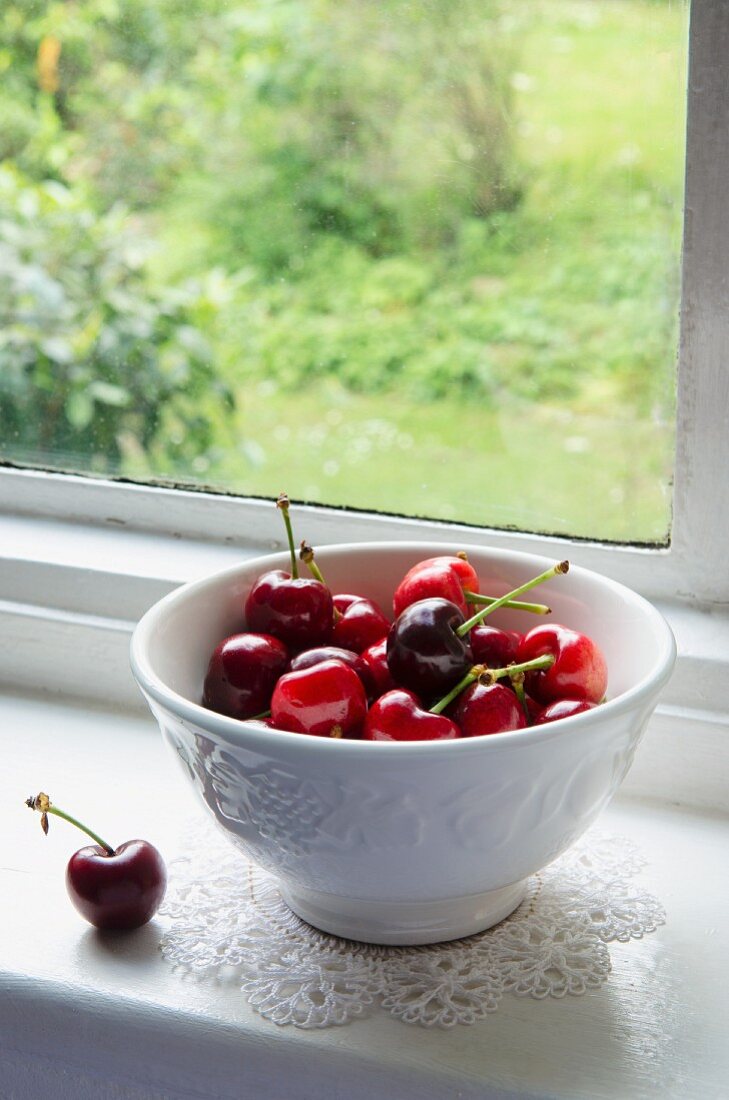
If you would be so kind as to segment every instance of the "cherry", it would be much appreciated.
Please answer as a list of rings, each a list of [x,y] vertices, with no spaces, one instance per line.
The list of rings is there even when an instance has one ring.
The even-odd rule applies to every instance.
[[[452,556],[440,556],[420,561],[409,570],[395,591],[393,599],[394,616],[399,616],[406,607],[421,600],[434,597],[445,599],[456,605],[463,613],[467,611],[467,603],[464,590],[478,592],[479,580],[475,571],[468,561],[466,554]]]
[[[362,652],[360,656],[368,666],[373,685],[372,696],[374,699],[397,686],[390,672],[387,662],[387,635]]]
[[[479,664],[496,667],[505,665],[516,660],[517,649],[522,635],[514,631],[506,631],[490,625],[481,623],[474,627],[470,633],[469,638],[473,654],[474,661]]]
[[[43,831],[48,833],[48,815],[53,814],[75,825],[98,843],[79,849],[70,859],[66,871],[66,887],[72,902],[83,917],[96,928],[124,930],[134,929],[148,922],[157,911],[165,893],[167,877],[164,862],[158,850],[146,840],[135,839],[125,842],[114,849],[88,828],[51,803],[47,795],[42,792],[26,801],[27,806],[40,812]]]
[[[271,701],[271,717],[276,728],[291,731],[338,738],[358,735],[364,722],[367,709],[365,691],[360,679],[354,670],[339,660],[327,660],[308,668],[286,673],[277,682]]]
[[[387,662],[390,673],[398,684],[425,698],[434,697],[452,687],[473,663],[471,650],[467,639],[462,638],[457,632],[464,623],[464,614],[453,602],[437,597],[419,601],[406,607],[392,625],[387,637]]]
[[[569,562],[562,561],[486,606],[464,622],[462,611],[454,604],[439,598],[426,599],[410,605],[397,618],[388,635],[387,656],[390,672],[398,683],[424,696],[446,690],[461,676],[472,662],[472,652],[464,637],[489,615],[518,596],[557,575],[568,572]]]
[[[550,653],[554,658],[554,663],[549,669],[527,674],[525,685],[530,694],[539,702],[545,705],[561,699],[570,699],[598,703],[604,696],[607,685],[607,665],[603,654],[595,642],[586,635],[558,624],[543,624],[529,631],[521,641],[517,655],[518,661],[525,661]]]
[[[391,624],[377,604],[371,600],[347,594],[333,596],[335,619],[332,630],[332,642],[336,645],[360,653],[383,638],[389,630]]]
[[[366,717],[363,739],[373,741],[413,741],[452,740],[462,735],[456,723],[445,715],[433,713],[424,709],[417,696],[411,691],[396,688],[386,693],[374,702]]]
[[[293,672],[308,668],[327,660],[339,660],[351,667],[360,678],[368,696],[374,696],[376,689],[374,678],[369,665],[360,654],[350,650],[332,645],[316,647],[305,651],[292,658],[286,671]]]
[[[497,598],[481,594],[479,590],[479,578],[463,551],[454,556],[446,555],[420,561],[410,569],[396,589],[393,600],[394,610],[396,617],[409,605],[422,599],[436,597],[447,599],[456,604],[465,614],[470,603],[491,605]],[[505,606],[538,614],[550,614],[550,608],[542,604],[526,603],[507,599]]]
[[[597,704],[583,700],[561,699],[546,706],[537,713],[534,720],[534,725],[540,725],[555,721],[588,711],[595,708]]]
[[[453,716],[465,736],[469,737],[485,735],[525,728],[527,723],[523,708],[514,692],[501,683],[483,683],[477,680],[460,695],[453,711]]]
[[[277,678],[286,670],[289,658],[286,646],[278,639],[268,634],[242,633],[227,638],[217,646],[210,660],[204,683],[202,703],[204,707],[237,719],[246,719],[259,714],[268,708]]]
[[[315,579],[299,577],[289,514],[289,501],[286,494],[280,494],[276,505],[282,512],[286,528],[292,565],[290,574],[280,570],[272,570],[257,578],[245,602],[245,615],[247,628],[253,632],[274,635],[295,651],[325,643],[330,639],[333,617],[333,604],[331,594],[325,585]]]

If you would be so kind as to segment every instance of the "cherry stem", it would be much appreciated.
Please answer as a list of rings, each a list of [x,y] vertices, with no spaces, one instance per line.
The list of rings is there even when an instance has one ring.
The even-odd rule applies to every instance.
[[[430,708],[430,713],[437,714],[441,714],[446,707],[464,690],[474,682],[489,671],[485,665],[475,665],[464,676],[447,695]]]
[[[299,556],[301,561],[305,563],[314,578],[326,587],[326,583],[322,574],[317,564],[314,559],[314,549],[303,539],[300,545]]]
[[[513,600],[509,600],[502,606],[516,610],[521,610],[535,614],[544,615],[551,614],[551,608],[544,604],[524,602]],[[489,605],[495,603],[497,598],[466,590],[464,590],[464,595],[467,602],[473,604],[482,604]]]
[[[253,720],[264,719],[271,716],[271,710],[267,709],[260,713],[250,717],[244,720]]]
[[[525,717],[527,725],[531,724],[531,716],[527,702],[524,684],[524,671],[511,676],[512,685]]]
[[[487,686],[496,682],[499,678],[508,675],[517,677],[528,671],[546,670],[554,664],[555,659],[550,653],[523,663],[511,665],[505,668],[491,669],[485,665],[474,665],[452,689],[449,693],[430,708],[430,713],[439,714],[457,697],[469,686],[477,680]]]
[[[293,579],[298,579],[299,576],[291,522],[289,512],[290,501],[288,495],[282,492],[277,499],[276,504],[282,513],[286,530],[291,560],[291,573]]]
[[[547,671],[555,662],[555,657],[549,653],[520,664],[514,664],[498,669],[487,668],[482,674],[482,683],[492,683],[505,676],[516,677],[526,672],[533,671]]]
[[[557,563],[549,569],[531,580],[516,588],[482,609],[455,630],[457,636],[462,637],[494,611],[504,606],[510,600],[558,575],[568,572],[569,566],[568,560]]]
[[[44,833],[48,832],[47,814],[52,814],[74,825],[91,838],[106,851],[108,855],[113,856],[116,852],[105,840],[82,823],[58,807],[53,805],[47,795],[41,792],[34,798],[32,797],[26,800],[26,804],[30,809],[38,810],[41,814],[41,823]]]

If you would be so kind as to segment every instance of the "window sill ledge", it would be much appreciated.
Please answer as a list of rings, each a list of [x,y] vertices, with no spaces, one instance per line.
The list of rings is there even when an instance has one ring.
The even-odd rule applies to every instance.
[[[65,896],[62,868],[76,844],[66,828],[53,826],[47,839],[35,835],[36,823],[17,808],[39,783],[115,835],[126,836],[130,828],[157,844],[169,859],[179,853],[183,828],[201,812],[150,719],[84,704],[8,693],[0,697],[1,724],[11,742],[0,781],[2,816],[0,879],[8,905],[0,948],[0,1030],[3,1035],[3,1084],[7,1095],[50,1092],[80,1100],[182,1100],[188,1098],[227,1100],[254,1093],[262,1100],[291,1096],[439,1100],[443,1097],[594,1097],[720,1095],[729,1072],[722,1022],[729,1012],[729,990],[719,979],[729,948],[729,931],[717,917],[729,903],[729,886],[715,870],[727,860],[728,818],[625,795],[613,803],[600,820],[606,830],[631,836],[650,862],[641,880],[667,906],[668,922],[640,943],[610,945],[614,969],[607,985],[582,997],[546,1002],[507,997],[497,1013],[474,1027],[434,1033],[375,1017],[345,1028],[303,1033],[273,1025],[254,1014],[235,988],[185,982],[158,956],[159,920],[124,939],[107,939],[82,924]],[[125,793],[124,803],[107,802],[106,788],[111,775]]]

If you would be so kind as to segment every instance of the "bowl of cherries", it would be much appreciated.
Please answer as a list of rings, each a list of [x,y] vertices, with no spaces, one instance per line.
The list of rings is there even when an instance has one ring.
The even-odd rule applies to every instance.
[[[674,637],[659,611],[637,594],[600,574],[536,556],[486,547],[410,542],[344,544],[319,548],[294,544],[287,498],[278,500],[288,532],[289,552],[257,558],[179,588],[150,609],[135,629],[130,653],[134,675],[166,739],[213,817],[236,846],[276,876],[283,898],[296,914],[325,932],[383,945],[430,943],[472,935],[503,919],[524,900],[528,878],[566,850],[596,818],[620,785],[675,660]]]

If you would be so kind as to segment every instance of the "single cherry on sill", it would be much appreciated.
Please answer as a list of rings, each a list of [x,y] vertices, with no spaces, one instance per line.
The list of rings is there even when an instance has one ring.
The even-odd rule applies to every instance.
[[[375,741],[406,742],[421,741],[452,740],[461,737],[461,731],[453,720],[444,715],[426,710],[416,694],[406,689],[396,688],[389,691],[376,700],[369,709],[365,722],[363,740]]]
[[[42,792],[26,800],[26,806],[40,812],[43,831],[48,834],[48,814],[62,818],[79,828],[96,842],[77,851],[68,862],[66,873],[67,891],[75,907],[87,921],[99,929],[130,930],[146,924],[157,911],[164,896],[167,880],[165,864],[158,850],[146,840],[135,839],[125,842],[114,849],[87,827],[52,803],[47,795]]]
[[[333,617],[333,604],[331,594],[326,586],[312,578],[303,578],[299,576],[289,513],[289,498],[283,492],[276,502],[284,518],[291,560],[291,574],[281,570],[272,570],[258,577],[246,598],[244,610],[247,628],[250,632],[274,635],[294,651],[326,643],[330,639]]]
[[[539,710],[534,719],[534,725],[541,725],[556,721],[595,709],[598,704],[582,700],[566,699],[560,699]]]
[[[372,697],[376,689],[374,678],[368,664],[361,655],[353,651],[333,645],[327,645],[305,650],[291,659],[286,671],[293,672],[312,667],[327,660],[339,660],[353,669],[362,682],[368,697]]]
[[[273,690],[278,679],[287,669],[290,654],[283,642],[271,635],[247,632],[230,636],[218,644],[210,660],[204,682],[202,704],[208,709],[241,720],[256,716],[268,708]]]
[[[271,701],[271,716],[274,726],[278,729],[336,738],[358,736],[363,726],[367,709],[365,690],[361,680],[353,669],[339,660],[327,660],[307,668],[284,674],[277,682]]]
[[[533,698],[545,706],[562,698],[598,703],[603,699],[607,686],[608,673],[606,660],[598,645],[585,634],[564,626],[550,623],[535,627],[525,635],[519,646],[517,658],[520,662],[548,654],[554,657],[554,664],[547,670],[528,673],[525,683],[526,689]]]

